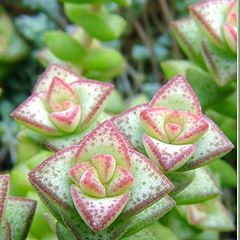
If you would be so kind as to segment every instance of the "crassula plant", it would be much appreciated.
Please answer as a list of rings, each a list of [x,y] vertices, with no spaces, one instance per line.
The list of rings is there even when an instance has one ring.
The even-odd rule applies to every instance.
[[[180,46],[192,62],[201,67],[205,71],[209,71],[210,75],[214,78],[216,82],[219,86],[223,86],[233,80],[236,80],[237,76],[237,60],[236,56],[237,46],[237,0],[206,0],[189,6],[191,17],[189,18],[182,19],[172,22],[172,28],[174,35]],[[179,68],[174,60],[162,64],[162,66],[167,73],[170,65]],[[186,63],[180,61],[182,68],[186,68]]]
[[[37,203],[36,201],[30,199],[12,196],[8,196],[9,186],[9,175],[0,175],[0,239],[7,240],[21,240],[26,239],[30,228],[31,224],[35,211]]]
[[[107,99],[113,88],[112,84],[97,82],[98,81],[84,79],[78,76],[70,70],[63,67],[57,64],[51,64],[47,69],[40,77],[35,86],[32,95],[17,108],[12,114],[12,115],[19,124],[32,131],[27,131],[27,135],[42,142],[48,147],[53,150],[58,150],[78,142],[98,123],[100,114],[103,110]]]
[[[50,209],[58,221],[56,229],[59,239],[65,239],[64,234],[70,238],[77,239],[118,239],[130,236],[150,224],[155,220],[161,217],[173,207],[175,203],[168,194],[173,188],[172,184],[149,159],[132,148],[110,120],[101,124],[77,145],[71,146],[56,153],[29,173],[29,179],[43,201]]]

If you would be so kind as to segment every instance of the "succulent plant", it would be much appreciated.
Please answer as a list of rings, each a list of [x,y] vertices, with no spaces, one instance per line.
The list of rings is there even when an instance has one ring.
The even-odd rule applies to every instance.
[[[76,239],[118,239],[129,236],[139,231],[154,221],[162,216],[174,206],[174,201],[167,195],[173,188],[172,184],[148,158],[134,150],[127,142],[110,120],[102,123],[77,145],[69,147],[58,152],[34,169],[29,174],[29,179],[43,201],[50,209],[58,221],[57,229],[59,239],[63,239],[64,232],[69,236],[73,235]]]
[[[236,56],[237,42],[237,1],[235,0],[227,1],[229,0],[206,0],[189,6],[191,17],[189,18],[182,19],[172,22],[172,29],[178,43],[189,59],[204,70],[209,72],[219,86],[224,86],[237,78],[237,60]],[[177,61],[173,63],[171,60],[161,64],[163,68],[167,73],[167,68],[174,65],[176,68],[185,64]]]
[[[26,238],[28,234],[31,224],[35,211],[37,203],[36,201],[30,199],[12,196],[8,196],[9,180],[9,175],[0,175],[0,239],[19,240],[27,239]]]
[[[107,83],[103,83],[91,80],[84,79],[59,65],[55,64],[51,64],[38,80],[31,96],[18,107],[12,114],[12,115],[20,124],[33,131],[35,135],[39,138],[51,149],[58,150],[77,142],[87,134],[98,122],[99,114],[103,111],[107,98],[110,94],[113,88],[111,84]]]
[[[145,152],[162,171],[166,172],[170,172],[180,168],[186,170],[197,168],[223,156],[230,151],[233,147],[232,143],[228,140],[217,126],[207,117],[203,115],[200,104],[188,81],[184,77],[179,75],[172,80],[166,83],[155,95],[149,104],[138,106],[127,111],[113,118],[114,123],[133,146],[140,151]]]

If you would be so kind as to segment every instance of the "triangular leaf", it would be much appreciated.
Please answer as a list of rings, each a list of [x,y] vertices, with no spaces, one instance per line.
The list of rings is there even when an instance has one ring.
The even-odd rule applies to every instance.
[[[71,194],[76,208],[78,212],[87,225],[95,232],[99,232],[103,230],[109,226],[119,215],[122,211],[130,197],[130,192],[125,193],[114,197],[98,198],[93,198],[86,195],[82,193],[80,189],[73,185],[71,187]]]
[[[226,154],[230,151],[231,151],[234,146],[233,145],[230,141],[222,132],[212,120],[205,116],[205,120],[208,122],[209,128],[207,132],[198,140],[195,143],[198,147],[189,161],[185,164],[184,169],[191,169],[196,168],[202,166],[206,164],[210,161],[212,161],[218,158],[220,158]]]
[[[176,201],[178,205],[189,204],[197,203],[200,202],[213,198],[217,196],[221,193],[219,188],[216,184],[211,173],[205,168],[201,168],[194,170],[195,174],[195,177],[191,184],[186,188],[182,191],[178,193],[173,195],[174,200]]]
[[[228,0],[218,0],[214,1],[203,1],[199,3],[194,4],[189,7],[190,12],[193,17],[196,21],[199,26],[212,42],[218,46],[220,48],[225,48],[226,46],[224,39],[222,26],[225,20],[225,15],[229,2]]]
[[[30,229],[31,224],[36,208],[37,203],[36,201],[24,198],[16,197],[9,197],[7,200],[6,210],[5,215],[6,220],[8,221],[11,227],[11,233],[12,239],[17,240],[27,239],[26,238]]]
[[[46,94],[44,93],[35,93],[27,99],[16,109],[14,111],[11,115],[14,118],[21,123],[21,124],[34,131],[48,135],[62,135],[63,133],[58,129],[55,126],[51,121],[49,117],[49,114],[46,108],[46,104],[45,100]]]
[[[48,67],[41,75],[38,80],[35,86],[33,91],[36,92],[47,91],[54,77],[57,77],[64,80],[68,84],[79,80],[79,76],[69,68],[63,65],[53,63],[48,66]]]
[[[211,74],[213,75],[216,80],[216,82],[219,86],[223,86],[230,82],[231,81],[236,80],[237,76],[237,64],[236,57],[228,54],[224,54],[220,51],[210,44],[206,43],[208,42],[203,42],[201,46],[202,51],[206,65]]]
[[[9,222],[8,222],[4,219],[2,219],[0,223],[0,239],[5,240],[12,240],[11,230],[11,226],[10,226]]]
[[[144,110],[148,108],[148,105],[144,104],[143,105],[139,105],[128,110],[112,118],[112,121],[114,124],[118,129],[125,137],[133,147],[142,152],[144,152],[144,147],[142,141],[142,134],[144,133],[144,129],[142,127],[140,119],[140,113]]]
[[[166,107],[175,110],[180,110],[189,112],[194,113],[201,114],[201,107],[196,95],[188,82],[183,76],[179,75],[174,78],[166,83],[154,96],[149,105],[152,107]]]
[[[143,141],[145,148],[146,151],[149,157],[162,171],[167,172],[173,171],[179,168],[185,164],[190,158],[196,150],[197,148],[196,144],[176,145],[164,143],[146,135],[143,136]]]
[[[80,128],[84,128],[92,122],[92,120],[98,116],[104,108],[107,102],[108,97],[112,91],[113,87],[113,85],[112,84],[99,82],[92,80],[81,80],[71,84],[71,85],[74,89],[78,95],[79,101],[79,103],[81,107],[81,115]]]
[[[118,166],[124,167],[128,169],[131,168],[131,163],[127,144],[125,140],[115,127],[110,121],[106,121],[100,125],[95,129],[80,143],[79,148],[75,157],[74,158],[74,162],[77,163],[83,161],[91,161],[94,156],[98,154],[110,154],[115,159]]]

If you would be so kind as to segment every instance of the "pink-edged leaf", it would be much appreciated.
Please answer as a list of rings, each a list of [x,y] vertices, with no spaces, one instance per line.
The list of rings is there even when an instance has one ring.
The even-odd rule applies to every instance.
[[[164,143],[146,135],[143,136],[143,141],[145,148],[146,151],[149,157],[162,171],[166,172],[170,172],[179,168],[185,164],[191,157],[198,147],[194,144],[176,145]]]
[[[130,219],[129,227],[124,235],[124,237],[126,237],[132,235],[148,226],[162,217],[174,207],[175,203],[173,199],[167,195],[166,195],[161,199],[153,204],[148,208],[141,212],[131,218]],[[126,221],[126,218],[123,219]]]
[[[50,84],[51,84],[54,77],[57,77],[64,80],[67,84],[74,82],[79,80],[79,76],[71,70],[65,66],[60,64],[53,63],[48,66],[44,73],[43,72],[37,82],[33,91],[36,92],[47,91],[49,88]]]
[[[72,183],[69,173],[69,169],[71,169],[73,165],[72,160],[78,149],[78,145],[72,146],[62,150],[56,153],[38,166],[29,173],[29,179],[32,185],[40,191],[47,195],[54,203],[56,203],[65,209],[72,209],[74,208],[70,192],[70,187]]]
[[[193,170],[195,176],[191,184],[181,191],[173,194],[172,196],[179,206],[180,205],[190,204],[202,202],[216,197],[221,194],[221,192],[213,177],[213,176],[206,168],[202,167],[195,170]]]
[[[172,28],[174,35],[180,46],[185,53],[190,59],[196,63],[201,64],[201,66],[204,66],[204,64],[200,47],[202,39],[203,39],[203,35],[199,29],[199,28],[195,22],[192,18],[185,18],[172,22]]]
[[[201,107],[197,97],[194,92],[189,83],[183,76],[179,75],[178,75],[166,83],[154,96],[150,103],[150,107],[165,107],[169,108],[173,110],[180,110],[189,112],[194,113],[201,114]]]
[[[15,108],[14,112],[10,115],[19,122],[26,127],[38,132],[41,133],[48,135],[54,135],[54,136],[64,134],[59,130],[58,130],[52,122],[49,117],[49,114],[46,108],[46,104],[45,100],[46,94],[44,93],[36,93],[32,95],[27,99],[16,109]]]
[[[236,54],[237,52],[237,27],[234,26],[230,24],[226,23],[224,25],[224,35],[227,43],[229,47],[232,51],[233,52]]]
[[[0,175],[0,221],[1,221],[4,211],[5,204],[7,199],[8,190],[9,186],[9,175]]]
[[[75,92],[72,88],[71,85],[68,84],[63,80],[57,77],[54,77],[49,87],[47,94],[47,102],[49,107],[51,111],[55,111],[60,110],[61,112],[61,109],[57,109],[58,105],[58,104],[64,105],[64,102],[68,101],[73,103],[76,104],[78,103],[78,98]]]
[[[147,134],[164,142],[169,142],[168,136],[167,135],[165,131],[165,119],[166,119],[168,115],[170,115],[173,111],[167,108],[150,108],[141,112],[140,117],[142,125],[142,126]]]
[[[114,173],[116,165],[116,161],[115,160],[111,155],[105,154],[98,154],[92,158],[92,162],[93,166],[97,169],[99,177],[102,183],[105,183],[109,181],[112,177]]]
[[[161,199],[165,195],[169,193],[174,187],[172,183],[168,180],[166,176],[161,173],[157,167],[153,164],[151,160],[144,155],[132,149],[130,152],[133,167],[132,168],[132,172],[134,179],[133,185],[131,188],[131,196],[123,212],[122,216],[131,216],[136,214],[144,210],[149,207],[153,204]]]
[[[168,143],[170,142],[176,144],[185,144],[194,142],[206,132],[208,128],[208,124],[201,115],[199,116],[191,113],[180,111],[173,111],[167,108],[160,107],[158,108],[153,108],[145,110],[140,114],[141,121],[146,133],[151,136],[164,142]]]
[[[78,125],[80,120],[81,114],[81,109],[79,105],[75,105],[70,108],[60,112],[53,112],[50,114],[50,118],[55,125],[60,129],[65,132],[69,133],[74,131]]]
[[[11,227],[11,233],[12,239],[17,240],[19,240],[26,239],[34,216],[37,204],[37,202],[33,200],[27,198],[15,197],[9,197],[7,200],[6,211],[5,216]]]
[[[84,128],[92,122],[103,110],[107,102],[107,100],[111,93],[113,89],[113,85],[108,83],[104,83],[92,80],[87,80],[81,79],[83,80],[80,80],[70,84],[75,91],[78,95],[78,97],[81,107],[81,119],[79,128],[81,129]]]
[[[181,214],[186,216],[188,223],[199,229],[205,229],[222,232],[231,231],[235,230],[234,229],[234,225],[228,211],[220,201],[219,199],[211,199],[213,200],[206,201],[202,203],[177,207],[178,210]]]
[[[122,167],[117,166],[114,174],[107,188],[107,195],[109,196],[113,196],[121,194],[125,192],[133,185],[134,179],[134,178],[130,171]]]
[[[144,110],[148,108],[148,104],[144,104],[132,108],[112,118],[112,120],[111,120],[114,124],[133,147],[137,149],[142,152],[144,152],[144,147],[142,141],[142,135],[144,132],[140,119],[140,113]]]
[[[80,182],[80,186],[83,191],[88,195],[93,197],[97,197],[101,198],[106,196],[106,191],[104,186],[100,181],[98,174],[95,168],[94,167],[90,167],[85,171],[81,177]]]
[[[222,27],[225,20],[226,12],[229,2],[228,0],[209,0],[205,1],[202,1],[199,3],[194,4],[189,7],[190,12],[194,19],[195,19],[199,26],[212,42],[218,46],[220,48],[224,48],[226,47],[223,34]]]
[[[236,80],[237,76],[237,64],[236,57],[231,54],[229,54],[223,53],[210,44],[206,42],[203,42],[201,47],[204,59],[205,62],[207,67],[210,72],[214,77],[216,79],[216,83],[220,86],[224,86],[225,85],[231,81]]]
[[[79,184],[80,179],[84,172],[92,166],[89,161],[88,163],[86,160],[86,162],[82,162],[77,164],[69,170],[69,173],[73,181],[77,184]]]
[[[4,219],[2,219],[0,223],[0,239],[5,240],[12,240],[11,233],[11,227],[9,223],[9,222]]]
[[[130,192],[114,197],[104,198],[92,198],[85,195],[76,186],[72,185],[71,188],[71,194],[76,208],[82,218],[89,227],[95,232],[99,232],[103,230],[111,224],[119,215],[122,211],[128,201],[130,196]]]
[[[94,156],[100,154],[108,154],[112,156],[116,160],[116,164],[125,168],[130,169],[131,167],[131,163],[127,144],[124,138],[116,128],[110,121],[106,121],[100,125],[89,134],[84,140],[80,142],[78,150],[73,162],[77,163],[83,161],[91,161]]]
[[[209,128],[207,132],[199,139],[194,143],[196,143],[198,147],[189,161],[185,164],[184,169],[192,169],[197,168],[206,164],[216,159],[220,158],[229,152],[234,147],[230,140],[226,137],[214,122],[207,117],[205,115],[204,118],[207,122],[209,126]]]
[[[226,22],[235,26],[237,26],[237,22],[238,18],[237,20],[238,8],[238,4],[237,0],[231,0],[229,6],[227,10],[227,15]]]

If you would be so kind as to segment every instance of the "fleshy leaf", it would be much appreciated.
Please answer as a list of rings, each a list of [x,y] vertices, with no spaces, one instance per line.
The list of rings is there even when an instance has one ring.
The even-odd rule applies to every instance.
[[[37,82],[33,91],[36,92],[47,91],[54,77],[57,77],[61,79],[65,79],[63,80],[68,84],[79,80],[79,76],[67,67],[66,66],[54,63],[53,63],[48,66],[48,67],[41,75]]]
[[[19,240],[26,239],[30,228],[31,224],[36,208],[37,203],[36,201],[24,198],[16,197],[8,197],[7,202],[5,216],[11,227],[11,235],[12,239],[17,240]]]
[[[91,167],[91,166],[90,162],[84,161],[86,162],[82,162],[77,164],[69,170],[69,173],[73,181],[77,184],[79,184],[80,179],[83,174],[87,169]]]
[[[128,192],[124,194],[117,196],[109,198],[92,198],[85,195],[76,187],[73,184],[71,187],[71,193],[75,206],[79,213],[82,218],[85,222],[92,230],[96,232],[100,232],[111,224],[119,215],[122,211],[130,197],[130,193]]]
[[[15,108],[14,112],[10,115],[22,124],[28,128],[29,128],[34,131],[48,135],[62,135],[63,133],[54,126],[49,117],[49,114],[46,109],[45,97],[45,93],[35,93],[27,99],[16,109]]]
[[[235,56],[230,55],[226,53],[224,54],[220,51],[210,44],[206,43],[208,42],[203,42],[201,47],[205,62],[207,67],[210,72],[214,77],[216,79],[216,83],[220,86],[224,86],[225,85],[231,81],[236,80],[237,76],[237,64]]]
[[[122,167],[117,166],[114,174],[108,186],[107,191],[107,195],[109,196],[113,196],[124,193],[128,189],[132,186],[134,179],[134,178],[131,173],[126,169]]]
[[[108,83],[104,83],[92,80],[85,80],[83,79],[78,81],[71,84],[71,85],[74,89],[78,95],[78,97],[81,107],[81,113],[80,128],[86,128],[94,119],[94,118],[98,117],[101,112],[104,108],[107,103],[108,96],[109,96],[112,91],[113,87],[113,85]]]
[[[132,235],[137,232],[151,224],[163,216],[173,207],[174,207],[175,203],[172,198],[167,195],[165,195],[162,199],[152,205],[148,208],[141,212],[131,218],[130,219],[130,223],[128,228],[124,236],[125,237]]]
[[[92,162],[93,166],[97,169],[99,177],[102,183],[105,183],[109,181],[112,177],[114,173],[116,165],[116,161],[115,160],[111,155],[105,154],[99,154],[95,156],[94,156],[92,160]]]
[[[58,240],[74,240],[74,238],[71,233],[66,227],[58,222],[57,221],[56,228],[56,233]]]
[[[114,125],[110,121],[106,121],[100,125],[94,130],[80,143],[79,148],[75,157],[74,158],[74,162],[77,163],[83,161],[91,161],[94,156],[98,154],[110,154],[116,161],[117,165],[130,169],[131,165],[130,157],[128,151],[128,147],[126,142],[122,135],[118,132]]]
[[[11,235],[11,227],[9,223],[10,222],[7,222],[4,218],[2,221],[1,219],[0,226],[0,239],[5,240],[12,240]]]
[[[7,175],[0,175],[0,221],[1,221],[4,211],[5,203],[6,205],[6,200],[8,192],[9,182],[9,176]]]
[[[202,229],[206,229],[223,232],[229,231],[233,231],[234,230],[234,226],[232,221],[230,218],[229,214],[223,205],[219,200],[220,199],[211,199],[213,200],[206,201],[202,203],[191,205],[185,206],[181,206],[177,207],[180,212],[186,214],[187,220],[190,224],[198,228]]]
[[[205,165],[205,164],[218,158],[220,158],[226,154],[230,151],[231,151],[234,146],[233,145],[230,141],[222,132],[212,120],[205,116],[204,119],[208,122],[209,128],[207,132],[199,139],[194,143],[196,143],[198,147],[189,161],[185,164],[184,169],[191,169],[199,167]]]
[[[69,101],[72,103],[77,104],[78,102],[77,96],[75,92],[72,88],[71,85],[68,84],[63,80],[57,77],[54,77],[49,87],[48,93],[47,96],[47,102],[51,111],[56,111],[59,109],[56,109],[57,104],[59,104],[63,105],[65,101]],[[65,110],[64,108],[61,110]]]
[[[83,191],[88,195],[94,197],[98,197],[100,198],[105,197],[106,193],[105,188],[100,181],[98,174],[95,168],[94,167],[90,167],[85,171],[81,177],[80,182],[80,186]]]
[[[201,114],[201,107],[196,95],[195,94],[187,80],[183,77],[183,76],[179,75],[174,78],[166,83],[155,95],[151,101],[149,105],[151,106],[149,107],[166,107],[175,110],[180,110],[189,112],[194,113]]]
[[[131,188],[131,196],[123,212],[123,216],[130,216],[137,213],[141,212],[149,206],[161,199],[165,195],[171,191],[174,187],[172,183],[167,179],[152,162],[152,161],[142,154],[134,150],[131,150],[130,153],[131,158],[133,167],[132,168],[132,173],[134,177],[134,182]],[[141,191],[138,190],[141,189]]]
[[[211,1],[202,1],[202,2],[191,5],[189,8],[191,14],[198,24],[199,26],[212,42],[218,46],[220,48],[224,48],[226,47],[223,34],[222,27],[225,20],[225,13],[228,6],[229,2],[228,0],[217,0],[213,1],[209,0]]]
[[[80,120],[81,114],[81,109],[79,105],[75,105],[70,108],[60,112],[52,112],[50,115],[50,117],[53,123],[60,129],[65,132],[69,133],[74,131],[78,125]]]
[[[140,121],[140,113],[144,110],[148,108],[148,105],[144,104],[132,108],[112,118],[112,121],[114,124],[118,129],[134,148],[138,149],[139,151],[144,152],[144,147],[142,141],[142,135],[144,132],[144,130]]]
[[[146,135],[143,136],[143,141],[145,148],[146,151],[149,157],[161,170],[165,172],[169,172],[177,169],[184,165],[190,158],[196,150],[197,146],[194,144],[180,145],[176,145],[164,143]]]
[[[193,61],[198,64],[201,64],[201,66],[204,66],[204,64],[200,47],[203,36],[197,25],[193,19],[189,18],[184,18],[186,19],[181,19],[173,22],[172,25],[172,29],[175,37],[181,47],[187,56]]]
[[[195,170],[193,170],[195,173],[195,177],[190,185],[180,192],[175,194],[173,194],[173,198],[177,203],[179,205],[187,204],[191,204],[200,202],[213,198],[217,196],[221,193],[219,188],[216,184],[212,175],[206,168],[199,168]]]

